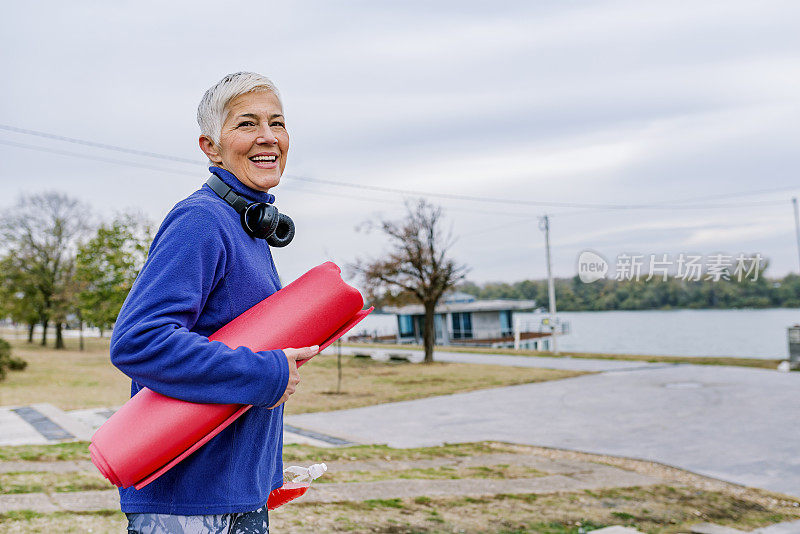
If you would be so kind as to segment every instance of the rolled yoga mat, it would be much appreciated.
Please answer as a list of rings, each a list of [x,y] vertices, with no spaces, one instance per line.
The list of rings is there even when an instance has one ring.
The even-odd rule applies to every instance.
[[[249,409],[250,405],[226,404],[199,404],[167,397],[144,387],[97,430],[89,446],[91,460],[104,476],[117,486],[143,488],[202,446]],[[243,346],[255,351],[319,345],[322,350],[346,333],[374,309],[362,310],[363,299],[360,293],[342,280],[340,268],[330,261],[312,269],[290,284],[248,310],[210,336],[209,340],[222,342],[232,348]],[[298,367],[309,360],[297,361]]]

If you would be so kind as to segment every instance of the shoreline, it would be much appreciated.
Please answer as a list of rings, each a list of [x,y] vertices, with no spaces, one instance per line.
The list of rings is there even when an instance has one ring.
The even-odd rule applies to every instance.
[[[520,349],[471,347],[447,346],[436,345],[434,350],[439,351],[484,354],[499,354],[532,357],[595,359],[607,360],[636,361],[651,363],[664,363],[710,365],[723,365],[769,369],[775,370],[779,363],[786,360],[770,358],[760,358],[693,356],[679,356],[657,355],[598,353],[565,351],[555,354],[551,352]],[[424,350],[422,345],[414,344],[366,343],[343,342],[342,346],[353,348],[369,347],[387,349]]]
[[[606,360],[635,361],[653,363],[664,363],[710,365],[725,365],[775,370],[780,363],[787,360],[771,357],[709,356],[691,356],[636,354],[566,351],[555,354],[551,352],[522,349],[518,350],[506,348],[448,346],[436,345],[434,350],[439,351],[484,354],[499,354],[532,357],[569,358]],[[423,350],[422,345],[410,344],[355,342],[343,342],[342,346],[355,348],[368,347],[387,349]],[[11,340],[18,341],[27,338],[27,330],[3,326],[0,329],[0,336]],[[94,332],[84,332],[84,340],[100,340],[108,342],[110,338],[110,331],[101,338]],[[64,330],[63,335],[65,339],[76,340],[79,336],[79,332],[74,330]],[[38,347],[42,329],[38,329],[36,333],[32,347]],[[55,338],[48,329],[48,345],[52,344]]]

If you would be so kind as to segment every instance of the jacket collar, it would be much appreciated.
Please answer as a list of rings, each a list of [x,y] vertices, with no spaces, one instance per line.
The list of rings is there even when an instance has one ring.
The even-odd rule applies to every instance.
[[[275,202],[275,197],[272,193],[267,193],[255,190],[243,184],[235,175],[223,168],[215,166],[210,166],[209,171],[218,177],[236,193],[251,202],[263,202],[271,204]]]

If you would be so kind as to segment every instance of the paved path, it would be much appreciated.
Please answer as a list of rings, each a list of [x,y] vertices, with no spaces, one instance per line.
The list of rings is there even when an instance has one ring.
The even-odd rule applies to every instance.
[[[51,444],[79,440],[89,441],[95,430],[101,425],[114,413],[115,409],[103,408],[88,409],[65,412],[50,404],[41,403],[28,406],[0,406],[0,446],[31,445]],[[297,428],[287,424],[284,428],[284,443],[300,443],[323,447],[347,445],[347,441]]]
[[[23,407],[14,406],[0,407],[0,446],[56,443],[66,439],[89,440],[96,429],[112,415],[117,407],[76,410],[64,412],[46,402]],[[670,364],[653,364],[641,362],[594,359],[535,357],[447,352],[436,352],[437,361],[573,370],[595,372],[663,367]],[[308,429],[292,428],[290,424],[285,430],[284,439],[285,443],[301,443],[319,446],[334,446],[347,444],[323,435],[316,435]],[[412,362],[422,362],[423,352],[416,350],[394,349],[368,349],[377,360],[388,360],[390,354],[406,354]],[[343,354],[366,351],[358,348],[343,347]],[[328,355],[334,353],[334,347],[330,347],[323,352]]]
[[[692,534],[798,534],[800,531],[800,521],[789,521],[768,526],[749,531],[745,531],[729,527],[706,523],[692,525],[691,530]],[[601,533],[602,529],[592,532]],[[608,534],[615,534],[611,532]]]
[[[640,366],[636,369],[618,370],[555,381],[502,388],[333,412],[289,416],[285,419],[291,425],[363,443],[386,443],[396,448],[487,440],[496,440],[585,451],[657,461],[732,482],[800,496],[800,450],[797,443],[800,430],[800,373],[779,373],[775,371],[733,367],[688,365]]]

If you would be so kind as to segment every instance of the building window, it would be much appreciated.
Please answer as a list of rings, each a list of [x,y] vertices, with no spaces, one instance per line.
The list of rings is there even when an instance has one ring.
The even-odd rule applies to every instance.
[[[503,310],[499,312],[501,331],[501,336],[506,336],[513,335],[512,310]]]
[[[399,333],[400,337],[410,337],[414,336],[413,320],[411,315],[398,315],[399,329]]]
[[[452,313],[452,321],[453,339],[471,339],[472,337],[471,313]]]

